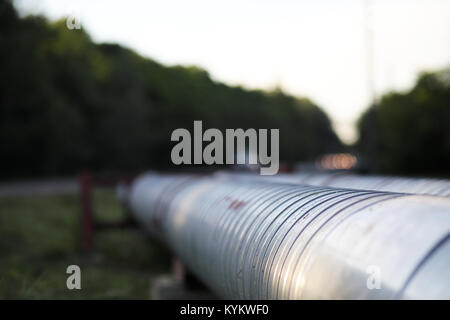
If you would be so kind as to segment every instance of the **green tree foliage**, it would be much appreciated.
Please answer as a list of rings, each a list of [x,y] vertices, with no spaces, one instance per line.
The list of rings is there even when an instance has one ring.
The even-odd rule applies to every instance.
[[[408,93],[391,93],[384,95],[378,103],[363,114],[359,122],[360,140],[358,144],[361,152],[365,155],[371,168],[381,172],[420,175],[428,174],[435,175],[450,174],[450,68],[438,72],[421,74],[415,85]]]
[[[83,30],[68,30],[64,20],[51,23],[40,17],[33,16],[20,18],[9,1],[2,1],[0,5],[0,110],[3,177],[22,175],[50,175],[74,173],[81,169],[100,170],[141,170],[148,167],[160,168],[169,166],[170,151],[173,145],[169,134],[178,127],[191,128],[194,120],[203,120],[204,127],[229,128],[280,128],[280,160],[293,161],[312,159],[320,153],[338,150],[341,146],[326,115],[310,101],[293,97],[278,90],[269,92],[232,87],[213,81],[205,70],[194,67],[175,66],[167,67],[116,44],[95,44]]]

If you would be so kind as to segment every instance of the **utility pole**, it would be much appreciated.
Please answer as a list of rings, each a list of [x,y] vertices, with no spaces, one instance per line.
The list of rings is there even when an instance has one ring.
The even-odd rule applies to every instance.
[[[367,78],[367,83],[369,95],[370,99],[369,100],[371,105],[374,105],[376,100],[375,80],[374,67],[374,50],[373,31],[372,16],[373,18],[372,7],[372,0],[364,0],[365,21],[366,37],[366,56]]]
[[[366,54],[367,80],[367,85],[369,97],[369,108],[367,133],[368,137],[365,139],[363,148],[365,151],[368,172],[379,172],[378,154],[379,156],[378,147],[379,142],[378,137],[378,127],[376,111],[376,96],[375,81],[374,58],[373,24],[373,0],[364,0],[364,6],[365,34]]]

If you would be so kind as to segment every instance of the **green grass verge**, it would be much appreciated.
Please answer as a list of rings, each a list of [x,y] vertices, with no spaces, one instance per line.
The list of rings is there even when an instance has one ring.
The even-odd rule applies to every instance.
[[[122,230],[104,231],[96,235],[93,252],[83,255],[80,246],[80,220],[79,195],[68,195],[0,198],[0,299],[149,299],[149,283],[156,274],[168,272],[170,256],[166,250],[139,230]],[[113,220],[121,217],[121,212],[113,192],[105,191],[97,191],[94,196],[96,213],[104,220]],[[79,265],[81,269],[81,290],[68,290],[66,286],[67,277],[66,268],[71,264]]]

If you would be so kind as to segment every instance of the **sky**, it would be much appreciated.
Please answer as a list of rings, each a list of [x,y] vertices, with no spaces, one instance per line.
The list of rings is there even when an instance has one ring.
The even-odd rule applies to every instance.
[[[130,0],[124,1],[96,0],[16,0],[15,4],[23,14],[43,14],[52,20],[75,15],[85,29],[96,42],[116,42],[131,48],[140,54],[167,65],[196,65],[207,70],[213,79],[232,85],[240,85],[248,88],[271,89],[279,87],[285,92],[301,97],[307,97],[323,108],[330,118],[340,138],[349,143],[353,142],[357,137],[355,124],[360,115],[369,105],[372,99],[392,90],[405,91],[412,87],[418,74],[423,71],[431,71],[450,66],[450,0],[229,0],[225,1],[207,0],[169,0],[159,1]]]

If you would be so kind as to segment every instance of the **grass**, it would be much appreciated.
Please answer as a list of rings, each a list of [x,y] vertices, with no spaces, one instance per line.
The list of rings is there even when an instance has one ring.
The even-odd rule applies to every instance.
[[[105,231],[96,234],[94,248],[90,254],[81,253],[80,234],[80,220],[79,195],[67,195],[0,198],[0,299],[149,299],[149,283],[156,274],[168,272],[170,256],[166,250],[139,230],[115,230]],[[96,190],[94,208],[102,220],[113,220],[121,217],[121,212],[113,192]],[[66,286],[67,277],[66,270],[72,263],[81,267],[81,290],[68,290]]]

